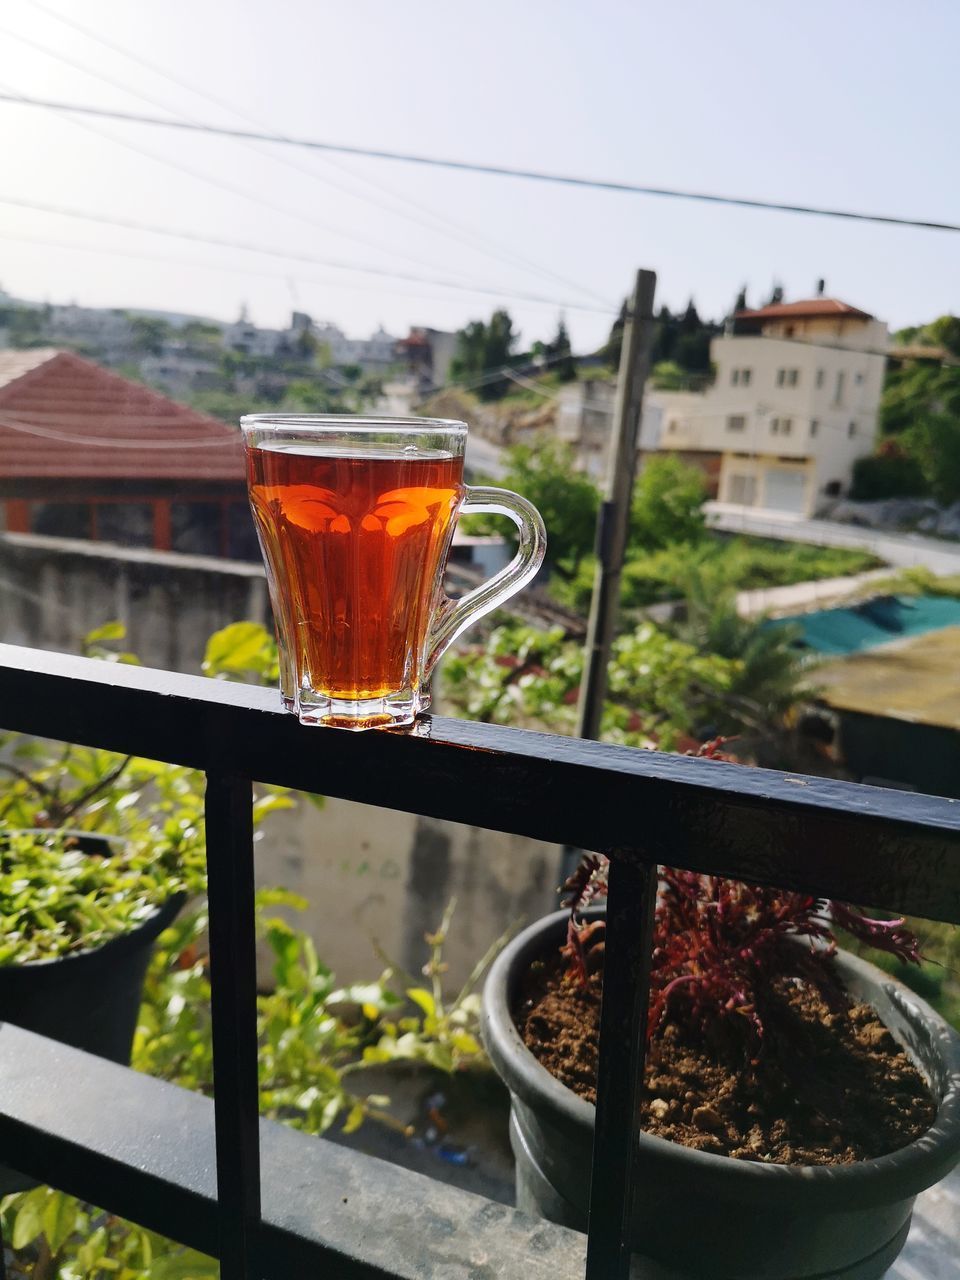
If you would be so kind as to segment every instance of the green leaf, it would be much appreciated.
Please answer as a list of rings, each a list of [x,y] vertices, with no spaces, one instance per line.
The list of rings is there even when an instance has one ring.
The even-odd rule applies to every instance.
[[[110,621],[88,632],[84,638],[84,645],[87,647],[104,642],[119,641],[126,639],[126,625],[119,621]]]
[[[145,1274],[145,1280],[213,1280],[218,1274],[217,1264],[214,1260],[193,1250],[185,1250],[181,1252],[168,1254],[155,1258]]]
[[[458,1052],[470,1055],[478,1054],[482,1052],[481,1046],[475,1037],[468,1032],[461,1030],[456,1030],[451,1036],[451,1044]]]
[[[43,1232],[43,1220],[44,1210],[50,1193],[47,1187],[41,1186],[30,1191],[18,1208],[12,1234],[12,1245],[15,1250],[23,1249],[37,1238]]]
[[[362,1103],[356,1103],[350,1110],[344,1123],[342,1130],[344,1134],[349,1134],[357,1130],[362,1124],[366,1116],[366,1109]]]
[[[238,622],[229,625],[214,633],[208,641],[202,666],[205,675],[215,675],[223,673],[240,674],[261,671],[269,661],[270,635],[262,625],[252,622]]]
[[[256,894],[256,903],[258,910],[270,906],[284,906],[301,911],[306,909],[309,904],[306,898],[290,890],[279,887],[267,887],[258,890]]]
[[[407,996],[422,1009],[426,1016],[432,1018],[436,1016],[436,1007],[434,999],[431,993],[425,989],[421,988],[411,988],[406,991]]]
[[[67,1240],[86,1218],[75,1199],[60,1192],[53,1192],[48,1200],[43,1213],[43,1227],[51,1252],[56,1254]]]

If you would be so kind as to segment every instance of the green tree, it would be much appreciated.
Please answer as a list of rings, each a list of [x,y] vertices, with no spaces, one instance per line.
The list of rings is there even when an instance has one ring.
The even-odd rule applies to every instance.
[[[487,329],[484,354],[485,362],[485,369],[494,369],[506,365],[518,340],[519,334],[514,331],[511,317],[505,309],[499,309],[493,313]]]
[[[545,353],[550,363],[550,368],[560,383],[576,380],[577,374],[577,369],[572,353],[569,335],[563,317],[558,322],[557,332],[553,340],[546,346]]]
[[[223,347],[222,330],[216,325],[201,321],[190,321],[178,332],[191,354],[199,356],[215,354],[219,354]]]
[[[934,497],[943,504],[952,504],[960,499],[960,417],[944,413],[923,415],[910,431],[908,438],[908,446],[911,453],[916,459]]]
[[[10,345],[15,348],[31,348],[43,345],[46,340],[44,336],[45,321],[43,313],[38,309],[18,307],[11,309],[9,316],[9,335]]]
[[[682,390],[687,386],[689,378],[688,372],[673,360],[663,360],[653,365],[650,376],[653,387],[659,390]]]
[[[615,371],[619,369],[622,347],[623,333],[628,311],[627,301],[623,300],[617,317],[612,326],[606,343],[602,349],[602,353],[607,364]]]
[[[672,635],[701,654],[736,662],[727,688],[701,700],[700,734],[747,735],[753,754],[759,754],[766,765],[784,764],[784,728],[786,717],[798,704],[814,695],[807,677],[808,667],[804,658],[794,647],[797,632],[790,626],[771,626],[764,619],[742,618],[737,611],[735,593],[725,582],[722,576],[702,565],[690,572],[685,583],[685,616],[671,626]]]
[[[164,344],[169,338],[172,332],[172,326],[163,318],[136,315],[130,318],[132,348],[139,353],[147,355],[158,355],[162,354]]]
[[[901,368],[891,369],[887,375],[880,403],[880,426],[885,435],[899,434],[910,430],[922,417],[932,414],[947,414],[960,419],[960,367],[923,362],[909,362]]]
[[[548,556],[552,569],[564,580],[575,578],[580,562],[593,550],[600,494],[590,478],[574,469],[574,457],[570,449],[554,441],[544,441],[535,448],[525,445],[515,446],[507,452],[508,468],[501,482],[504,487],[523,494],[541,513],[548,532]],[[493,532],[504,532],[515,544],[516,538],[512,523],[507,532],[496,517],[475,517],[474,527]]]
[[[702,505],[706,497],[706,480],[702,471],[683,462],[673,455],[663,454],[649,459],[637,479],[632,504],[630,527],[630,548],[632,552],[642,553],[675,544],[696,542],[703,536],[705,527]]]
[[[489,322],[471,321],[457,334],[457,344],[451,366],[451,374],[454,379],[469,382],[483,380],[477,388],[479,397],[486,400],[501,398],[509,385],[507,379],[487,376],[508,365],[519,335],[514,329],[509,313],[502,308],[493,313]]]

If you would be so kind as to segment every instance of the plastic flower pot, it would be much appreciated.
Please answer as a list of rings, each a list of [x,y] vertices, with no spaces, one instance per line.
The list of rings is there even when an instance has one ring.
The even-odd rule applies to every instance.
[[[841,951],[836,961],[843,981],[857,999],[870,1002],[927,1079],[939,1107],[934,1124],[921,1137],[894,1153],[849,1165],[814,1167],[753,1163],[695,1150],[638,1132],[636,1189],[629,1242],[650,1280],[880,1280],[900,1251],[908,1235],[915,1196],[940,1180],[960,1161],[960,1036],[919,997],[873,965]],[[522,978],[532,962],[558,950],[565,938],[568,913],[560,911],[534,924],[510,943],[494,963],[484,988],[483,1035],[490,1058],[511,1094],[510,1132],[516,1163],[518,1208],[583,1231],[586,1227],[595,1108],[555,1079],[524,1045],[511,1017]]]
[[[173,922],[187,899],[182,892],[171,897],[134,928],[90,949],[46,960],[0,966],[0,1022],[8,1022],[119,1064],[129,1064],[146,973],[157,936]],[[116,839],[79,832],[64,832],[75,838],[82,852],[96,854],[122,843]],[[35,1184],[0,1165],[0,1195]]]

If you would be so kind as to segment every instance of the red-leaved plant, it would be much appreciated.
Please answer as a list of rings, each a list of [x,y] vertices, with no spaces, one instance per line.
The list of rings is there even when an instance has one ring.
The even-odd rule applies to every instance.
[[[748,1018],[758,1039],[764,1034],[758,995],[771,980],[783,976],[811,981],[829,1004],[834,1004],[839,991],[829,962],[838,947],[833,927],[838,926],[862,941],[907,962],[920,964],[919,941],[902,919],[874,920],[855,907],[802,893],[755,886],[662,866],[654,930],[648,1034],[652,1038],[670,1013],[698,1025],[731,1015]],[[568,979],[585,985],[603,963],[604,920],[598,917],[584,921],[580,912],[607,892],[608,859],[589,853],[565,883],[563,905],[571,911],[564,954],[568,962]],[[698,754],[713,759],[722,758],[720,739],[701,748]]]

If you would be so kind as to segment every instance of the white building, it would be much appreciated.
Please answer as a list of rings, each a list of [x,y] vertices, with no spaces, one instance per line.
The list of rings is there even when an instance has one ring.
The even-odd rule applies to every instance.
[[[888,343],[887,326],[870,315],[839,301],[819,297],[812,300],[777,304],[735,315],[729,331],[711,343],[715,382],[703,393],[649,391],[651,414],[645,414],[640,448],[666,450],[691,455],[718,474],[718,501],[724,503],[812,515],[825,497],[841,494],[849,487],[854,460],[873,452]]]
[[[270,358],[276,355],[285,337],[285,331],[260,328],[250,321],[245,305],[237,321],[225,327],[223,341],[227,349],[245,355]]]
[[[579,469],[584,471],[597,481],[602,481],[606,473],[608,447],[611,436],[616,389],[616,380],[611,378],[600,380],[578,380],[562,386],[556,396],[557,409],[555,431],[556,437],[574,451]]]

